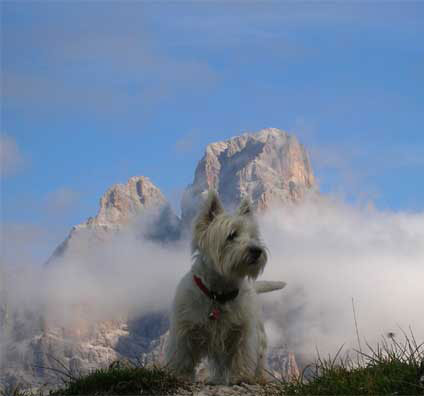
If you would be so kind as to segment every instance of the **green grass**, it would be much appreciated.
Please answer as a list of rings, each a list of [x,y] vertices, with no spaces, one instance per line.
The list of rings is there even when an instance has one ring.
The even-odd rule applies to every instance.
[[[107,369],[99,369],[85,376],[79,378],[71,379],[67,382],[64,388],[50,393],[51,396],[82,395],[127,395],[132,394],[165,395],[174,394],[177,389],[187,388],[187,384],[173,376],[163,369],[152,367],[154,368],[122,366],[118,364],[113,364]]]
[[[389,335],[390,343],[385,339],[374,348],[367,344],[367,352],[358,351],[355,361],[348,357],[340,358],[341,348],[334,358],[321,359],[319,356],[312,368],[312,376],[307,380],[303,376],[293,382],[281,382],[281,395],[290,395],[424,395],[424,361],[423,344],[417,345],[414,338],[410,338],[404,333],[405,339],[401,344],[396,340],[393,334]]]
[[[301,378],[288,382],[281,382],[271,388],[264,388],[265,392],[274,395],[424,395],[424,344],[417,345],[411,331],[411,338],[404,333],[404,341],[398,341],[394,334],[390,334],[374,347],[367,344],[367,351],[355,351],[355,358],[347,356],[342,357],[342,347],[334,357],[323,359],[319,356],[315,364],[310,366],[308,376],[302,374]],[[130,395],[137,394],[160,395],[175,394],[178,389],[190,389],[190,385],[178,379],[162,368],[148,368],[123,364],[116,362],[106,369],[100,369],[79,378],[68,377],[63,388],[49,393],[50,396],[83,395]],[[0,390],[0,396],[30,396],[34,393],[17,388]]]

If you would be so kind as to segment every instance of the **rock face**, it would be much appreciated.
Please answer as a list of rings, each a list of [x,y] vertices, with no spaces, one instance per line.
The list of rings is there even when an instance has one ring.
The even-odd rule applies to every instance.
[[[289,351],[283,347],[275,347],[268,350],[268,366],[272,369],[273,373],[276,377],[287,381],[294,380],[300,378],[300,373],[295,357],[294,353]]]
[[[142,176],[130,178],[127,184],[117,184],[111,187],[103,196],[100,200],[100,207],[97,215],[93,218],[89,218],[86,223],[87,226],[108,227],[121,227],[131,222],[145,210],[152,209],[158,209],[169,204],[159,189],[152,183],[148,177]]]
[[[175,214],[161,191],[146,176],[136,176],[130,178],[126,184],[116,184],[109,188],[100,200],[99,210],[96,216],[88,218],[84,223],[74,226],[66,239],[57,247],[52,256],[48,261],[49,264],[66,254],[72,254],[74,250],[82,251],[80,249],[88,248],[94,243],[108,240],[112,234],[120,231],[127,227],[132,225],[143,216],[149,215],[150,220],[147,235],[142,236],[152,239],[177,239],[179,235],[179,219]]]
[[[68,327],[46,327],[35,329],[33,333],[28,333],[14,339],[3,352],[2,358],[3,367],[0,363],[0,384],[5,383],[25,385],[30,385],[35,388],[47,384],[49,388],[53,385],[61,383],[64,377],[64,373],[76,377],[98,368],[106,368],[115,361],[129,359],[135,361],[154,346],[149,330],[154,322],[155,326],[163,327],[155,330],[159,335],[166,331],[168,324],[159,318],[148,316],[139,323],[126,319],[102,321],[94,323],[81,322]]]
[[[122,232],[143,232],[138,237],[162,243],[180,238],[181,229],[187,228],[195,214],[203,191],[213,188],[218,191],[224,204],[229,207],[237,205],[242,197],[248,196],[257,210],[265,210],[275,204],[300,202],[308,192],[315,191],[315,181],[306,152],[296,138],[279,129],[265,129],[253,134],[246,134],[221,142],[210,144],[196,169],[193,183],[186,189],[182,201],[182,221],[175,215],[163,194],[146,176],[133,177],[125,184],[114,185],[103,195],[97,215],[74,227],[67,238],[55,251],[49,260],[47,267],[61,265],[61,259],[88,254],[94,245],[108,242],[113,236]],[[32,384],[59,383],[57,371],[44,369],[47,367],[59,370],[65,369],[74,374],[82,373],[97,367],[104,367],[117,359],[138,359],[145,363],[156,362],[162,355],[168,327],[168,318],[162,313],[150,313],[140,318],[130,318],[127,312],[120,313],[120,317],[96,322],[84,320],[90,310],[88,306],[75,305],[76,320],[65,328],[49,323],[37,313],[32,313],[29,322],[27,313],[23,313],[24,321],[17,318],[12,321],[6,307],[0,306],[0,330],[9,329],[8,344],[0,343],[0,365],[7,363],[13,366],[13,370],[0,367],[0,381],[13,382],[15,377]],[[295,357],[283,348],[270,351],[269,360],[270,368],[276,372],[282,372],[287,379],[298,375]],[[142,223],[148,227],[139,227]]]
[[[273,128],[268,128],[253,134],[245,134],[230,139],[226,141],[209,144],[206,149],[204,156],[198,164],[196,169],[193,183],[185,190],[181,206],[183,223],[187,225],[191,222],[197,210],[202,192],[209,189],[214,189],[218,192],[223,203],[229,207],[236,206],[245,195],[250,198],[255,208],[259,210],[265,210],[274,204],[289,203],[296,203],[303,199],[306,193],[315,189],[315,180],[306,151],[296,138],[281,130]]]

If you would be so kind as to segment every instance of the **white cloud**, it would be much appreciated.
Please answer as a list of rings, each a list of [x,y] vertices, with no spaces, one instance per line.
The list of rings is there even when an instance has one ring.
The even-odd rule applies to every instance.
[[[74,233],[65,257],[58,258],[46,266],[41,266],[29,257],[24,260],[14,261],[13,266],[3,262],[3,269],[8,272],[9,281],[2,286],[7,288],[8,297],[15,309],[37,310],[43,305],[47,310],[46,316],[54,323],[65,325],[73,320],[80,313],[75,311],[75,306],[81,304],[88,307],[90,314],[89,320],[104,319],[115,319],[130,312],[137,313],[169,309],[178,279],[190,266],[189,243],[165,246],[137,238],[135,232],[125,232],[102,241],[88,229]],[[28,237],[21,227],[13,235],[24,238]],[[20,247],[25,249],[25,241],[21,241]],[[32,239],[34,229],[28,231]],[[13,259],[8,254],[9,262]]]
[[[289,285],[280,293],[275,293],[266,296],[269,325],[273,330],[275,342],[276,327],[280,329],[280,341],[288,344],[289,348],[308,358],[314,354],[316,346],[322,353],[335,353],[342,344],[357,348],[352,303],[353,297],[356,307],[361,338],[373,343],[389,331],[400,333],[399,326],[407,331],[410,325],[419,341],[424,339],[424,319],[422,312],[424,268],[424,213],[415,214],[380,212],[376,210],[354,208],[337,201],[322,200],[318,202],[309,202],[296,208],[275,210],[267,214],[261,221],[264,238],[268,243],[271,257],[263,278],[285,280]]]
[[[5,135],[0,135],[0,171],[2,177],[5,177],[13,175],[21,169],[24,163],[24,158],[17,144],[15,139],[9,136]]]

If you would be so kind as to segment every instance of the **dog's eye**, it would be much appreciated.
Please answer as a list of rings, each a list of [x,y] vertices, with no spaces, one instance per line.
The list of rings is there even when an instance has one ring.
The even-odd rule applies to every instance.
[[[228,235],[227,240],[227,241],[231,241],[237,236],[237,232],[235,230],[233,231]]]

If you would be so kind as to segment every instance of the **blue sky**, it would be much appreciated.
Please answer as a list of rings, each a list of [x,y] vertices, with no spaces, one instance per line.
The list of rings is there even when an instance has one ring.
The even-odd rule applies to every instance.
[[[160,188],[176,208],[183,188],[191,182],[196,164],[208,143],[266,127],[277,127],[296,134],[310,153],[321,191],[340,195],[354,204],[371,201],[382,210],[423,211],[424,202],[424,2],[183,2],[6,2],[1,2],[2,92],[1,117],[2,149],[2,224],[15,230],[31,229],[31,237],[44,238],[43,229],[54,230],[49,247],[65,237],[69,228],[96,213],[99,198],[110,185],[125,181],[133,175],[147,175]]]

